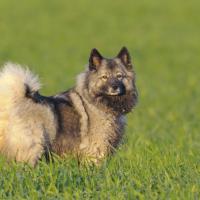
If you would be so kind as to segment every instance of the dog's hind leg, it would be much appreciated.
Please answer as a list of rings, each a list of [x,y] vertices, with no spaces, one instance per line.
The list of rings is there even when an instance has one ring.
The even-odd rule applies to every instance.
[[[19,118],[16,114],[12,118],[13,121],[8,125],[7,133],[5,136],[5,144],[6,144],[3,149],[3,153],[9,158],[13,159],[13,157],[16,161],[29,163],[30,165],[35,166],[40,158],[44,151],[45,140],[44,137],[44,128],[42,122],[38,121],[34,119],[27,119],[27,120]]]

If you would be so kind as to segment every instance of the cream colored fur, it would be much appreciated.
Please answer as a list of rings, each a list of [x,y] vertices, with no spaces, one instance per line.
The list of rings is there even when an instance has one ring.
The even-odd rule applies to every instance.
[[[82,101],[80,97],[76,92],[72,92],[71,94],[70,92],[70,96],[75,108],[79,114],[81,118],[80,119],[80,123],[81,125],[80,130],[80,134],[83,141],[83,138],[87,135],[88,129],[88,116],[85,109]]]
[[[51,111],[49,107],[39,104],[33,102],[32,100],[25,97],[26,87],[28,86],[32,92],[39,90],[40,86],[38,79],[38,77],[31,73],[28,69],[24,69],[20,67],[20,65],[10,63],[6,63],[3,67],[0,72],[0,139],[0,153],[4,154],[9,158],[13,158],[19,161],[24,161],[29,163],[35,165],[37,161],[43,153],[46,140],[52,141],[56,134],[56,129],[54,116]]]

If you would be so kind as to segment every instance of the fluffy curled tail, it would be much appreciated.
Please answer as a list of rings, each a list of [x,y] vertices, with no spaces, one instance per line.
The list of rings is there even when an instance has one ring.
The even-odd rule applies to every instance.
[[[22,68],[20,65],[11,63],[6,63],[0,71],[0,102],[1,106],[5,107],[9,107],[13,105],[14,104],[18,103],[24,99],[28,94],[28,93],[32,94],[36,92],[40,89],[40,84],[38,80],[38,77],[31,72],[28,68]]]
[[[50,107],[39,103],[35,103],[32,98],[38,91],[40,87],[40,84],[37,76],[36,76],[26,68],[23,68],[19,65],[10,63],[6,63],[0,71],[0,153],[4,155],[9,158],[15,158],[16,161],[24,161],[29,163],[34,166],[38,160],[41,156],[45,149],[44,146],[49,144],[46,144],[46,140],[52,141],[55,137],[56,133],[55,117]]]

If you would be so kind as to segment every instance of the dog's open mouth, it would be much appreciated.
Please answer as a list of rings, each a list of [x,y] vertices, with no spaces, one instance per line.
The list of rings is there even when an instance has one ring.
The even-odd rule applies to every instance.
[[[109,90],[106,92],[105,92],[107,96],[121,96],[125,95],[126,91],[125,93],[125,89],[122,89],[118,88],[117,90],[113,91],[114,90]]]
[[[107,96],[123,96],[124,94],[125,93],[114,92],[112,93],[106,93]]]
[[[97,99],[99,97],[107,97],[105,96],[110,97],[120,97],[126,95],[126,93],[124,92],[103,92],[96,94]]]

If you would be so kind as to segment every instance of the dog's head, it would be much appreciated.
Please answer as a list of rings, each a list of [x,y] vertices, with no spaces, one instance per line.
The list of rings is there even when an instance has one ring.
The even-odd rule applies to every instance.
[[[123,47],[120,51],[116,57],[111,59],[105,58],[99,53],[97,49],[92,49],[89,59],[89,65],[88,69],[86,73],[85,80],[84,84],[87,91],[87,96],[96,104],[105,106],[109,109],[111,109],[116,112],[120,114],[126,113],[130,111],[137,102],[137,90],[135,84],[135,75],[131,61],[130,55],[126,47]]]

